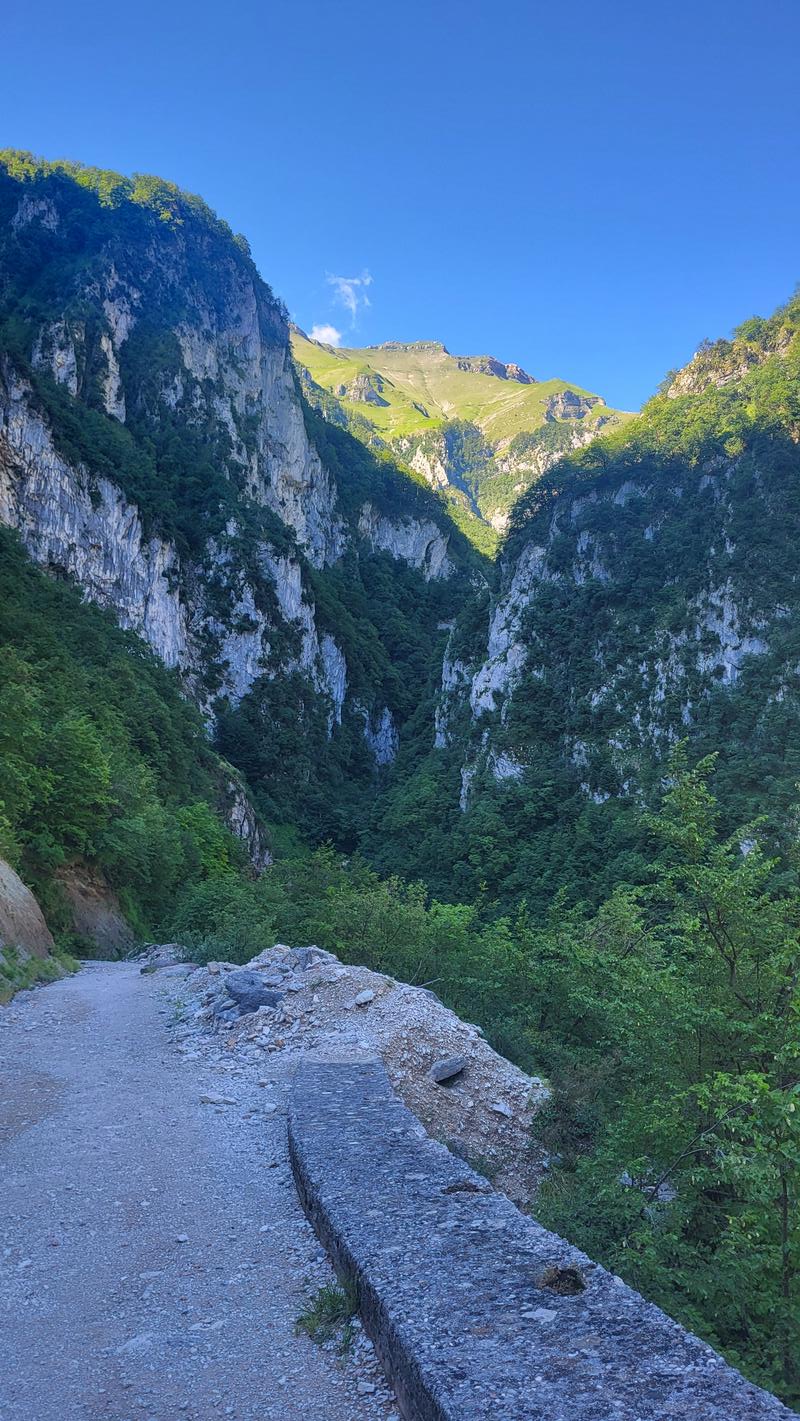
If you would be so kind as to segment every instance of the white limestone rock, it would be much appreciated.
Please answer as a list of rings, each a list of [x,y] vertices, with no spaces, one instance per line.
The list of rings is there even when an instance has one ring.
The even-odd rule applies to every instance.
[[[421,571],[426,581],[449,577],[455,571],[448,555],[449,535],[430,519],[420,519],[409,516],[392,519],[382,513],[372,504],[368,502],[362,506],[358,527],[360,535],[375,549],[383,551]]]

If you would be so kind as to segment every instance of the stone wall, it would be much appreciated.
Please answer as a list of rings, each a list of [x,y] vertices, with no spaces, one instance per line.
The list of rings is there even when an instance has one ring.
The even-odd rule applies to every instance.
[[[305,1064],[299,1068],[288,1121],[292,1165],[302,1204],[342,1278],[357,1285],[362,1319],[396,1391],[406,1421],[676,1421],[789,1421],[792,1414],[774,1398],[746,1381],[711,1349],[586,1256],[534,1222],[423,1131],[421,1125],[393,1093],[381,1064]]]

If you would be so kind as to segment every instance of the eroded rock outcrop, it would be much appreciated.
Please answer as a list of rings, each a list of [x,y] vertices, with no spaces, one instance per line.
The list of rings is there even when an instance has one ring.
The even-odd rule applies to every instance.
[[[0,858],[0,953],[4,947],[21,950],[35,957],[44,958],[54,947],[54,941],[37,900],[12,867],[4,860]]]
[[[418,569],[427,581],[451,576],[454,566],[448,555],[449,537],[440,525],[431,520],[412,517],[392,518],[382,513],[372,503],[364,503],[358,525],[359,532],[373,548],[384,551]]]

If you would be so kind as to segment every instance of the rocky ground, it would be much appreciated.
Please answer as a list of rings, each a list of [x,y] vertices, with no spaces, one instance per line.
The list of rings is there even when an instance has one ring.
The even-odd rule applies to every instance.
[[[245,969],[215,962],[186,976],[175,1034],[179,1050],[193,1059],[207,1055],[212,1043],[229,1069],[270,1077],[309,1057],[328,1060],[382,1060],[395,1089],[432,1135],[483,1173],[517,1203],[530,1203],[541,1175],[541,1154],[531,1145],[530,1126],[535,1111],[548,1092],[540,1079],[529,1077],[490,1048],[478,1027],[463,1022],[430,992],[358,966],[345,966],[333,955],[313,946],[294,949],[278,944],[252,960]],[[149,966],[172,961],[181,949],[171,946],[150,952]]]
[[[285,1118],[291,1081],[300,1060],[382,1060],[395,1088],[428,1129],[519,1201],[531,1198],[541,1166],[529,1143],[529,1122],[546,1089],[493,1052],[477,1027],[462,1022],[430,992],[342,962],[317,948],[274,947],[243,968],[221,962],[198,968],[183,962],[180,946],[151,947],[137,963],[87,964],[76,976],[18,996],[0,1014],[0,1157],[2,1292],[0,1299],[0,1421],[217,1421],[397,1421],[399,1412],[357,1318],[315,1342],[296,1325],[337,1281],[299,1206],[288,1161]]]
[[[297,1319],[336,1278],[297,1202],[287,1157],[285,1115],[290,1068],[280,1055],[259,1053],[264,1070],[230,1045],[224,1032],[187,1036],[186,1004],[195,1001],[183,966],[143,973],[139,964],[90,964],[74,977],[17,997],[0,1012],[0,1191],[3,1203],[0,1219],[0,1418],[4,1421],[270,1421],[396,1421],[397,1412],[367,1339],[355,1324],[350,1346],[342,1352],[343,1331],[322,1346],[296,1330]]]

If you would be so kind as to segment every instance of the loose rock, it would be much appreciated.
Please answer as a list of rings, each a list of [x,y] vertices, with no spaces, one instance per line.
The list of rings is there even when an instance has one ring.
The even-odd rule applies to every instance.
[[[344,966],[334,955],[317,947],[299,948],[278,945],[260,952],[244,969],[229,963],[214,963],[193,973],[184,988],[190,1000],[182,1022],[180,1048],[199,1047],[208,1030],[222,1034],[229,1061],[252,1060],[262,1081],[274,1057],[321,1055],[327,1060],[382,1060],[396,1091],[432,1135],[469,1163],[484,1171],[493,1184],[523,1206],[531,1204],[544,1169],[544,1152],[532,1140],[531,1126],[534,1113],[550,1093],[544,1081],[527,1075],[492,1050],[476,1026],[463,1022],[431,993],[358,965]],[[228,986],[244,978],[258,988],[256,1000],[280,1003],[245,1011]],[[435,1069],[462,1061],[468,1088],[461,1088],[460,1072],[436,1080]],[[270,985],[280,981],[280,993]]]
[[[443,1084],[453,1079],[462,1073],[465,1069],[467,1062],[465,1056],[454,1056],[437,1061],[430,1069],[429,1074],[430,1078],[438,1084]]]
[[[284,994],[275,991],[265,985],[263,975],[257,972],[243,970],[229,973],[225,978],[224,983],[226,991],[237,1004],[242,1012],[249,1013],[263,1006],[275,1008],[284,1000]]]

